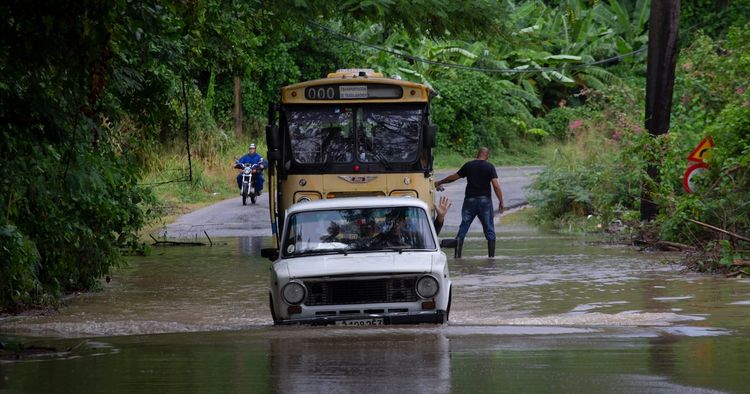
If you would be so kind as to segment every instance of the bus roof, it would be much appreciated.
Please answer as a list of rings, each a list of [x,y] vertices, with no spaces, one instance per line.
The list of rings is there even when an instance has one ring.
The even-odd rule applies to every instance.
[[[302,82],[286,86],[281,88],[281,103],[286,104],[337,104],[357,102],[380,103],[408,102],[427,103],[435,93],[425,85],[400,79],[386,78],[381,74],[369,69],[340,69],[324,78]],[[366,97],[368,88],[373,89],[378,86],[383,91],[375,97]],[[325,95],[315,95],[311,98],[310,91],[311,87],[331,94]],[[399,94],[389,94],[388,86],[394,87]],[[350,92],[347,96],[340,92],[342,86]]]
[[[334,72],[327,75],[328,78],[347,77],[347,76],[352,77],[369,77],[382,78],[384,74],[375,71],[371,69],[339,69]]]

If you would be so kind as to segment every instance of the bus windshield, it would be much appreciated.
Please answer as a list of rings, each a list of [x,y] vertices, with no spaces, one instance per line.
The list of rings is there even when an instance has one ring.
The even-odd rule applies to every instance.
[[[422,123],[422,110],[392,109],[364,109],[358,120],[362,124],[359,128],[358,141],[359,160],[363,162],[376,162],[384,160],[399,163],[412,163],[417,159],[420,143],[420,131]]]
[[[413,163],[419,158],[421,130],[423,119],[423,110],[411,108],[356,108],[335,106],[286,110],[287,121],[293,157],[296,162],[302,164],[347,163],[352,162],[356,151],[358,161],[364,163]]]
[[[337,108],[314,108],[297,111],[289,111],[287,120],[290,134],[292,149],[295,160],[302,164],[310,164],[332,162],[344,163],[352,161],[353,155],[353,113],[351,108]]]

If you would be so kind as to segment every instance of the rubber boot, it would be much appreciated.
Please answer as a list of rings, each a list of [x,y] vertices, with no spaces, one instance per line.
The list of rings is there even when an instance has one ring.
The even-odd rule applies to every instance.
[[[460,258],[462,254],[462,250],[464,239],[462,238],[457,238],[456,240],[457,242],[456,247],[454,251],[454,258]]]
[[[495,257],[495,250],[496,240],[489,240],[487,241],[488,247],[488,256],[492,258],[493,257]]]

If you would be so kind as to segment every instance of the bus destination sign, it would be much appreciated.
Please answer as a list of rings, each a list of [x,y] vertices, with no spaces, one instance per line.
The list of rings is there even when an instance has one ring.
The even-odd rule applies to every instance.
[[[309,100],[351,100],[374,99],[400,99],[403,95],[403,89],[399,86],[383,84],[368,84],[364,85],[344,84],[338,84],[334,85],[325,85],[309,87],[305,88],[305,97]]]
[[[367,86],[365,85],[343,85],[339,87],[340,99],[363,99],[368,97]]]

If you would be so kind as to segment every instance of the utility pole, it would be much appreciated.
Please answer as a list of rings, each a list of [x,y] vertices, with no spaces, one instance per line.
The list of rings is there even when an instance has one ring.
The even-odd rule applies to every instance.
[[[243,127],[242,123],[243,119],[242,105],[241,94],[241,79],[238,75],[233,78],[234,84],[234,103],[233,114],[235,135],[238,137],[242,136]]]
[[[645,126],[649,133],[654,136],[665,134],[669,131],[676,63],[678,50],[677,45],[679,26],[680,0],[652,0],[650,10],[647,74]],[[652,190],[644,180],[642,184],[640,213],[642,221],[650,221],[654,219],[657,213],[657,206],[653,201]],[[648,163],[647,172],[649,178],[658,184],[659,180],[659,169],[656,163]]]

